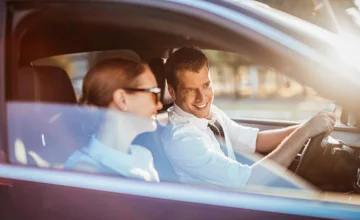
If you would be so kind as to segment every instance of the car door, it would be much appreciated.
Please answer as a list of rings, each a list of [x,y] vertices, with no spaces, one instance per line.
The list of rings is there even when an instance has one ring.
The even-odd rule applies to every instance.
[[[6,164],[0,164],[0,177],[13,181],[6,197],[2,197],[2,203],[9,205],[5,212],[8,219],[85,219],[117,219],[121,218],[132,219],[220,219],[244,219],[265,217],[278,218],[298,218],[321,217],[350,218],[357,214],[356,206],[333,203],[329,204],[315,200],[306,200],[298,198],[275,196],[269,196],[265,194],[231,191],[200,186],[185,185],[177,183],[152,183],[98,174],[81,173],[62,170],[57,167],[52,167],[43,161],[37,166],[28,166],[29,152],[23,151],[22,143],[13,138],[20,153],[12,149],[13,145],[6,141],[0,147],[6,151],[9,160],[11,151],[14,157]],[[1,128],[8,132],[5,139],[11,139],[11,134],[22,135],[17,129],[25,129],[40,134],[33,140],[38,142],[41,149],[48,144],[49,139],[45,132],[52,132],[52,127],[39,128],[38,125],[60,118],[57,111],[64,108],[72,110],[78,108],[64,104],[24,103],[19,103],[2,100],[0,105],[4,106],[1,116],[4,121]],[[168,9],[187,22],[192,20],[183,15],[196,17],[197,13],[202,12],[214,20],[220,18],[205,10],[206,2],[199,2],[195,4],[205,4],[201,7],[191,6],[192,12],[187,11],[190,3],[185,1],[178,4],[171,2],[153,1],[149,2],[136,1],[133,6],[140,6],[146,12],[160,12],[154,9]],[[22,4],[15,1],[11,6],[20,8],[43,7],[48,10],[52,9],[67,8],[66,13],[84,7],[87,2],[50,4]],[[102,9],[116,8],[120,10],[123,5],[128,6],[128,1],[116,3],[99,2],[91,5],[90,9],[102,12],[104,16],[108,11]],[[60,137],[64,134],[69,135],[70,128],[64,129],[61,122],[55,133],[54,140],[67,140]],[[11,114],[18,113],[35,113],[19,121],[21,115]],[[50,107],[50,116],[39,110],[44,106]],[[248,124],[256,126],[266,126],[267,121],[263,120],[258,125],[248,120]],[[10,131],[10,126],[6,126],[6,122],[13,121],[16,129]],[[8,65],[13,65],[13,57],[9,55],[6,59]],[[222,26],[218,23],[212,23],[208,20],[207,27],[216,26]],[[5,93],[5,88],[13,86],[8,84],[1,88],[1,94]],[[212,3],[212,11],[222,10]],[[173,13],[165,13],[164,18],[172,18]],[[57,47],[53,50],[63,50],[67,45]],[[12,69],[7,75],[15,74],[19,71]],[[29,45],[40,45],[35,41],[30,41]],[[2,27],[10,25],[11,21],[6,24],[3,20]],[[229,40],[240,36],[232,34]],[[60,158],[60,152],[53,155]],[[28,135],[31,140],[36,135]],[[14,8],[9,6],[8,13]],[[62,150],[70,144],[64,144]],[[84,43],[79,42],[74,48]],[[25,127],[21,123],[28,123]],[[277,124],[270,122],[272,126]],[[13,45],[9,45],[13,50]],[[219,33],[215,31],[210,33]]]

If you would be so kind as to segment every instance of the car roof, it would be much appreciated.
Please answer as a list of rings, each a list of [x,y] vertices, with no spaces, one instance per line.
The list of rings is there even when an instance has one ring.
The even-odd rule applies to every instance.
[[[258,2],[250,0],[243,0],[239,1],[229,0],[219,1],[215,0],[199,1],[174,0],[168,1],[150,0],[148,1],[136,0],[94,0],[85,2],[100,4],[103,6],[107,6],[117,3],[125,3],[122,5],[129,5],[160,10],[169,14],[161,15],[163,20],[167,16],[173,16],[168,13],[179,12],[185,15],[197,16],[204,12],[217,16],[216,20],[221,20],[221,16],[225,17],[229,20],[233,20],[237,22],[243,22],[241,25],[249,26],[258,32],[272,40],[278,38],[277,43],[303,54],[308,53],[312,50],[322,56],[332,59],[337,59],[338,53],[338,49],[342,47],[342,42],[338,36],[322,28]],[[129,42],[106,43],[110,40],[93,32],[89,31],[94,25],[94,20],[90,23],[84,23],[85,19],[80,16],[65,24],[57,21],[49,25],[51,21],[46,21],[48,24],[41,27],[45,32],[34,33],[35,38],[43,35],[52,42],[63,42],[61,47],[58,52],[56,50],[50,51],[51,44],[42,50],[38,50],[39,44],[36,48],[36,52],[27,53],[28,57],[20,56],[20,63],[25,64],[39,58],[63,54],[102,50],[125,49],[131,49],[141,53],[141,47],[156,51],[157,55],[163,53],[165,48],[177,48],[185,46],[195,46],[205,49],[223,49],[211,44],[207,44],[202,41],[188,36],[186,32],[179,35],[172,35],[168,33],[146,28],[142,28],[141,32],[137,32],[132,29],[124,29],[120,32],[118,26],[111,28],[106,27],[103,31],[109,35],[126,38],[133,41],[128,48]],[[78,5],[83,4],[85,0],[74,1],[64,0],[58,0],[54,1],[46,0],[27,0],[23,1],[15,0],[7,0],[15,4],[24,4],[27,2],[32,3],[27,5],[27,10],[32,9],[36,13],[39,6],[57,2],[61,3],[55,7],[62,6],[66,7],[70,4]],[[82,41],[86,35],[94,37],[93,43],[88,43],[85,47],[77,46],[75,41]],[[84,33],[78,32],[76,34],[78,38],[73,39],[71,31],[80,29],[85,30]],[[49,19],[43,15],[35,21],[41,23]],[[35,46],[34,40],[30,38],[27,43]],[[34,48],[28,47],[27,51],[34,51]],[[202,19],[210,15],[199,15]],[[24,19],[26,13],[21,12],[23,17]],[[38,39],[41,43],[45,39]],[[196,11],[189,12],[190,8]],[[79,19],[82,23],[76,24]],[[53,33],[58,30],[57,36]],[[146,15],[146,10],[141,11]],[[351,64],[354,69],[354,62]],[[357,71],[360,71],[360,67],[358,67]],[[158,16],[157,13],[152,16]],[[267,34],[273,34],[269,37]],[[75,7],[71,7],[73,11]]]
[[[207,0],[206,2],[211,3],[218,11],[219,6],[239,12],[249,16],[290,36],[297,40],[310,46],[314,49],[320,52],[326,50],[324,47],[331,46],[331,48],[335,44],[339,43],[340,39],[335,34],[308,22],[273,8],[265,4],[252,0]],[[138,0],[80,0],[76,1],[68,0],[58,0],[54,1],[50,0],[6,0],[7,2],[16,3],[24,3],[28,2],[39,4],[52,2],[67,3],[91,2],[94,3],[127,3],[143,5],[148,5],[146,6],[155,5],[160,6],[159,1],[155,0],[144,1]],[[197,1],[177,0],[168,0],[164,2],[170,2],[174,4],[185,5],[198,8]],[[211,11],[211,7],[206,9],[201,9]]]

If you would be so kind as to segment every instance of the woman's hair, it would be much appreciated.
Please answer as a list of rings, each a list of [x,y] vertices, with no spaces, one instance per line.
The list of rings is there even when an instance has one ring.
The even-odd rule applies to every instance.
[[[141,63],[133,61],[121,59],[115,58],[117,59],[112,59],[104,60],[98,63],[92,68],[88,72],[83,81],[82,94],[79,101],[82,105],[83,104],[93,105],[101,107],[107,107],[111,103],[113,96],[114,90],[121,88],[136,88],[137,84],[136,78],[143,73],[147,69],[146,64]]]

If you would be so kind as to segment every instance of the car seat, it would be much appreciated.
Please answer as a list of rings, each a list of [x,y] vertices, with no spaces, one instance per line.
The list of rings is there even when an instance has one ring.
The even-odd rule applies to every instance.
[[[175,182],[179,180],[174,170],[165,153],[160,136],[164,128],[164,123],[160,123],[158,119],[157,124],[157,129],[153,132],[148,132],[141,134],[137,136],[133,143],[144,147],[151,151],[154,159],[154,163],[155,167],[159,174],[160,181],[164,181]],[[165,85],[164,66],[164,62],[162,58],[157,58],[150,61],[149,65],[152,71],[156,77],[157,82],[162,91],[161,100],[163,100],[164,94]],[[161,115],[167,117],[167,113],[162,111]]]
[[[73,105],[77,103],[75,93],[68,75],[65,71],[56,67],[43,66],[39,67],[23,67],[18,69],[16,85],[11,88],[12,95],[10,100],[7,102],[8,124],[8,135],[9,157],[11,162],[45,167],[60,166],[72,152],[78,148],[82,143],[78,139],[82,126],[83,116],[79,110],[81,108]]]

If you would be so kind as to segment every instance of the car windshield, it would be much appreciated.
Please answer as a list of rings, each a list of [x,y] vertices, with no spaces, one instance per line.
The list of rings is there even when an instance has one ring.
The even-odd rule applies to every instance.
[[[358,76],[360,73],[360,60],[359,56],[360,48],[360,0],[348,1],[354,3],[347,3],[341,4],[341,2],[336,3],[333,7],[329,6],[322,2],[314,1],[310,4],[310,0],[307,4],[300,3],[296,8],[291,1],[291,3],[271,1],[256,1],[250,0],[246,1],[230,0],[228,1],[243,6],[244,6],[261,13],[261,16],[265,16],[288,27],[296,27],[322,42],[331,45],[333,48],[333,55],[354,68],[355,68],[357,73],[348,76],[353,80],[357,81],[359,80]],[[350,74],[348,71],[346,74]]]

